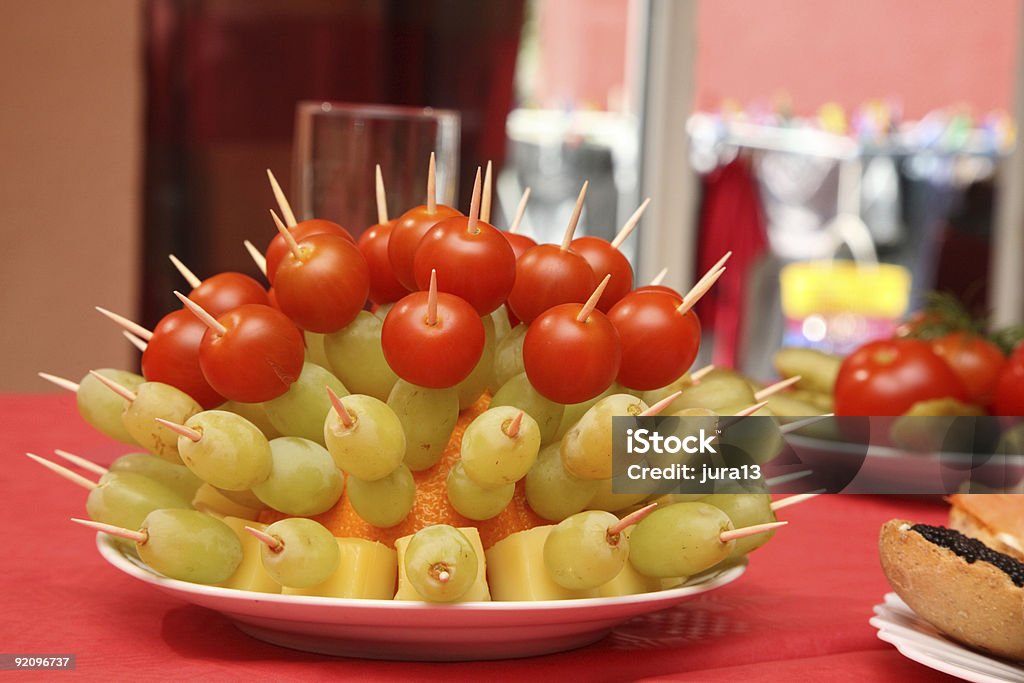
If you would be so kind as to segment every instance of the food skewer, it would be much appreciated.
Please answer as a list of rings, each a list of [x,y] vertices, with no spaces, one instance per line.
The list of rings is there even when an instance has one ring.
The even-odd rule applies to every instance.
[[[663,267],[654,278],[650,281],[649,286],[656,286],[661,285],[670,270],[666,267]]]
[[[148,346],[147,342],[137,336],[126,330],[122,330],[122,335],[136,348],[141,352],[145,352]]]
[[[668,406],[678,398],[684,392],[680,391],[677,391],[652,405],[638,415],[643,417],[650,416],[655,416],[659,414]]]
[[[297,223],[295,216],[289,203],[274,175],[270,169],[267,169],[267,173],[275,199],[281,212],[284,217],[287,227],[294,227]]]
[[[585,303],[577,315],[576,320],[581,323],[585,323],[589,318],[595,309],[600,298],[611,279],[611,275],[606,275]]]
[[[78,518],[71,518],[71,521],[86,527],[112,535],[134,541],[139,544],[143,544],[147,542],[149,537],[145,531],[135,531],[122,527],[95,521]]]
[[[375,184],[376,206],[378,217],[378,224],[383,225],[389,222],[385,189],[380,163],[375,166]]]
[[[490,223],[492,196],[492,162],[489,160],[486,165],[486,169],[483,182],[483,188],[480,207],[480,212],[479,216],[480,220],[486,223]]]
[[[691,382],[695,384],[700,382],[699,381],[716,369],[714,364],[710,364],[693,372],[690,376]]]
[[[102,476],[108,472],[108,469],[82,457],[61,449],[55,449],[54,453],[60,457],[86,470]]]
[[[227,333],[227,328],[220,323],[203,308],[176,290],[172,293],[198,318],[212,330],[216,333],[222,336]]]
[[[518,205],[512,222],[507,231],[509,233],[516,234],[520,228],[531,193],[531,188],[527,187],[524,191]]]
[[[821,493],[813,492],[794,495],[774,501],[770,505],[770,509],[774,512],[790,506],[798,504],[818,496]]]
[[[302,257],[297,241],[292,233],[287,228],[278,215],[271,208],[270,212],[277,229],[287,244],[294,257],[298,259]]]
[[[622,244],[630,235],[637,226],[639,221],[650,203],[651,199],[647,197],[629,218],[611,242],[611,246],[616,249],[620,248]]]
[[[652,502],[627,515],[617,522],[608,528],[608,534],[613,535],[619,534],[630,526],[637,523],[649,515],[658,506],[658,502]]]
[[[90,491],[98,487],[97,483],[67,468],[32,453],[26,452],[25,455],[39,464],[65,479]]]
[[[266,257],[248,240],[244,240],[243,244],[252,259],[262,274],[266,276],[267,272],[266,261]]]
[[[43,379],[57,386],[72,392],[77,393],[79,388],[79,384],[70,380],[45,372],[38,372],[37,375]]]
[[[813,470],[803,470],[798,472],[788,473],[784,475],[779,475],[765,480],[766,486],[771,487],[787,483],[809,476],[813,474]]]
[[[250,526],[245,526],[244,529],[261,542],[265,544],[270,551],[274,553],[280,553],[284,548],[284,543],[277,538],[260,530]]]
[[[334,391],[331,387],[326,387],[332,406],[338,415],[341,422],[347,429],[351,429],[355,425],[353,418],[344,405],[340,397]]]
[[[154,420],[179,435],[188,439],[197,444],[202,438],[202,433],[196,430],[181,424],[158,417],[155,417]]]
[[[828,418],[836,416],[834,413],[828,413],[818,416],[814,416],[785,424],[780,426],[779,431],[783,434],[794,432]]]
[[[681,313],[686,313],[690,311],[702,297],[706,294],[722,275],[726,272],[726,268],[722,267],[717,271],[701,280],[690,290],[684,295],[683,300],[677,309]]]
[[[202,281],[179,259],[173,254],[168,254],[169,259],[176,269],[193,289],[199,287]]]
[[[130,320],[118,314],[112,312],[102,307],[96,306],[96,310],[120,326],[146,341],[151,341],[153,332]]]
[[[584,202],[589,184],[589,181],[584,181],[566,229],[560,249],[563,252],[568,251],[571,243],[581,215],[584,206]]]
[[[115,381],[108,378],[93,370],[89,370],[89,374],[120,396],[129,402],[133,402],[137,399],[137,394]]]
[[[769,531],[789,524],[787,520],[761,524],[730,530],[723,532],[719,535],[719,540],[723,543],[744,538]]]
[[[762,389],[754,394],[755,399],[759,401],[763,400],[782,391],[787,388],[799,382],[802,378],[799,374],[782,380]]]

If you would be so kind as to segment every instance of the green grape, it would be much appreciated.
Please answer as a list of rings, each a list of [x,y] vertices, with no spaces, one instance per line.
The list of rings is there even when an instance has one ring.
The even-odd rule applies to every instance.
[[[614,514],[602,511],[587,511],[575,514],[562,521],[551,530],[544,544],[543,555],[545,565],[552,579],[563,588],[586,590],[611,581],[622,569],[629,555],[629,542],[623,533],[611,533],[609,529],[620,521]]]
[[[479,415],[465,428],[461,444],[460,456],[466,475],[479,485],[485,487],[492,487],[515,482],[524,477],[535,461],[540,448],[540,431],[535,420],[519,408],[508,406],[491,407]],[[513,436],[512,425],[519,413],[523,413],[518,429]]]
[[[313,363],[330,371],[331,367],[325,351],[325,334],[303,331],[306,351],[305,354],[305,361]]]
[[[495,335],[495,343],[500,342],[511,330],[511,324],[508,315],[508,309],[504,306],[500,306],[490,314],[494,325]]]
[[[561,454],[563,465],[568,472],[579,478],[588,479],[608,479],[612,477],[612,416],[637,416],[649,407],[641,400],[629,394],[614,394],[599,401],[587,411],[584,415],[566,434],[561,443]]]
[[[321,584],[337,571],[341,557],[338,541],[327,528],[313,520],[302,518],[289,518],[270,525],[263,531],[279,543],[275,549],[261,543],[260,556],[263,567],[276,582],[287,587],[304,588]]]
[[[552,521],[560,521],[584,509],[597,492],[599,485],[599,481],[578,479],[567,472],[563,466],[558,443],[553,443],[541,449],[535,462],[525,477],[525,493],[528,504],[539,516]]]
[[[540,395],[529,382],[525,372],[510,378],[493,396],[490,407],[505,406],[513,406],[522,410],[534,419],[538,425],[542,444],[553,442],[564,412],[564,405],[552,401]]]
[[[481,521],[495,517],[507,507],[515,492],[515,483],[509,483],[492,487],[483,487],[468,477],[461,462],[457,462],[449,472],[446,482],[447,495],[452,505],[458,513],[472,520]]]
[[[126,410],[128,402],[123,398],[112,391],[91,374],[87,374],[81,379],[76,395],[76,402],[79,413],[87,423],[105,435],[118,441],[134,445],[138,443],[127,429],[122,419],[122,414]],[[105,368],[96,371],[132,391],[136,390],[145,380],[141,375],[121,370]]]
[[[220,489],[239,491],[247,490],[268,477],[271,469],[271,451],[267,440],[256,426],[241,416],[227,411],[212,410],[199,413],[185,421],[185,426],[200,433],[200,437],[196,442],[186,436],[178,436],[178,448],[185,465],[201,479]]]
[[[495,349],[492,382],[489,387],[492,394],[514,377],[525,372],[523,357],[523,344],[528,326],[521,323],[514,327],[497,342]]]
[[[352,476],[348,477],[348,499],[358,515],[369,524],[383,528],[391,527],[403,521],[411,510],[415,499],[416,489],[415,482],[408,465],[402,464],[388,475],[380,479],[367,482]]]
[[[649,492],[633,493],[614,493],[613,488],[620,488],[615,484],[620,481],[626,481],[626,476],[619,478],[613,478],[601,480],[597,480],[597,490],[586,506],[588,510],[601,510],[609,512],[618,512],[631,507],[643,501],[649,496]]]
[[[229,578],[236,570],[241,562],[243,554],[240,540],[231,528],[215,517],[193,510],[171,510],[163,509],[153,511],[145,519],[139,529],[148,536],[146,540],[136,545],[140,558],[153,569],[171,578],[197,583],[208,584],[219,583]]]
[[[394,411],[401,423],[406,440],[405,464],[413,471],[420,471],[435,465],[443,454],[459,416],[458,393],[454,388],[436,389],[421,387],[399,379],[387,399],[387,403]]]
[[[745,454],[753,463],[764,464],[772,460],[781,453],[785,445],[781,432],[775,420],[761,417],[759,411],[756,418],[742,418],[732,422],[724,429],[719,437],[719,443],[724,447],[731,447]]]
[[[646,576],[661,578],[692,576],[710,568],[728,557],[735,546],[735,541],[721,542],[720,533],[734,528],[727,514],[712,505],[702,502],[683,502],[656,509],[634,527],[630,536],[629,561],[638,572]]]
[[[376,306],[372,313],[382,321],[386,318],[389,312],[394,305],[395,301],[390,303],[382,304]]]
[[[265,505],[284,513],[297,516],[315,515],[327,511],[337,503],[345,487],[345,479],[327,450],[315,442],[299,437],[281,437],[270,441],[269,447],[272,455],[272,464],[269,475],[265,480],[252,486],[252,491]]]
[[[558,428],[552,440],[556,441],[561,440],[564,436],[582,417],[590,408],[603,398],[615,394],[629,393],[622,386],[615,382],[604,391],[592,399],[580,403],[565,405],[563,415]]]
[[[471,543],[461,531],[449,525],[439,524],[420,529],[410,540],[403,558],[407,578],[419,594],[428,601],[441,602],[451,602],[459,599],[474,585],[477,576],[479,560]]]
[[[277,428],[273,426],[267,414],[263,403],[245,403],[233,401],[227,401],[218,407],[218,409],[238,414],[256,425],[268,440],[283,436]]]
[[[143,382],[135,390],[136,398],[128,404],[122,415],[124,425],[133,438],[145,449],[171,462],[180,464],[182,461],[178,450],[179,438],[177,434],[168,428],[156,422],[154,418],[161,418],[177,424],[183,424],[191,417],[204,409],[185,393],[172,386],[157,382]]]
[[[754,393],[749,384],[742,378],[734,374],[721,372],[716,370],[700,380],[700,383],[684,389],[682,395],[672,403],[669,409],[673,412],[686,408],[703,408],[718,412],[720,408],[731,406],[747,407],[755,403]]]
[[[402,464],[406,451],[406,439],[399,418],[388,405],[371,396],[356,394],[347,396],[343,403],[352,423],[351,427],[344,425],[335,409],[329,412],[323,428],[326,445],[337,466],[345,472],[365,481],[372,481],[386,476]]]
[[[162,484],[181,496],[186,500],[191,500],[203,482],[185,466],[171,463],[148,453],[128,453],[116,459],[110,466],[109,471],[114,472],[129,472],[142,475]],[[130,528],[138,528],[137,523]]]
[[[460,411],[473,405],[484,393],[493,382],[493,371],[495,348],[495,330],[494,319],[490,314],[481,318],[485,332],[485,342],[481,356],[476,365],[469,375],[455,386],[459,394]]]
[[[191,508],[190,499],[183,496],[163,484],[137,472],[109,471],[90,492],[86,501],[86,509],[90,518],[96,521],[132,529],[138,529],[148,514],[157,509],[171,508],[186,509]],[[155,458],[151,454],[145,457]]]
[[[712,505],[726,513],[736,529],[777,521],[774,513],[771,509],[771,497],[765,493],[753,493],[739,492],[737,493],[720,493],[707,496],[701,499],[702,502]],[[736,559],[746,555],[767,543],[774,536],[775,530],[766,532],[734,540],[735,545],[729,555],[729,559]]]
[[[324,337],[324,349],[332,370],[353,393],[370,395],[380,400],[386,400],[398,378],[384,358],[381,342],[382,317],[362,310],[349,325]]]
[[[323,444],[324,436],[323,425],[331,406],[330,398],[324,387],[329,387],[339,396],[345,396],[349,394],[345,385],[329,371],[316,364],[305,362],[297,380],[293,382],[285,393],[264,403],[264,408],[269,419],[276,429],[284,435],[299,437]]]
[[[217,489],[214,487],[217,492],[235,504],[257,511],[265,509],[267,506],[250,490],[246,490],[234,491],[222,489]]]

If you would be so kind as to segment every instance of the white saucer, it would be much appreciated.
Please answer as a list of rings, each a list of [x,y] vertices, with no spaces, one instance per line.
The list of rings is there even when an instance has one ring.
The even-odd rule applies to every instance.
[[[479,602],[447,604],[274,595],[235,590],[183,582],[156,574],[139,560],[123,553],[110,537],[99,532],[96,543],[102,556],[113,566],[131,576],[190,603],[222,612],[246,633],[261,640],[289,648],[332,655],[379,659],[455,661],[513,658],[546,654],[581,647],[600,640],[615,626],[631,618],[669,608],[734,581],[746,571],[743,564],[695,577],[684,586],[664,591],[611,598],[524,602]]]
[[[1024,668],[1008,661],[983,655],[947,638],[929,624],[920,618],[894,593],[889,593],[884,597],[885,602],[874,607],[875,616],[868,622],[878,629],[878,638],[893,645],[906,657],[931,668],[965,680],[980,683],[1024,682]]]

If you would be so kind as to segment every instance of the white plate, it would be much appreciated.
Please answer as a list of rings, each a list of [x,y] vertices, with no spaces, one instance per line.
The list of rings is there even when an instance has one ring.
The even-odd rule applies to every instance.
[[[906,657],[924,665],[962,679],[979,683],[1024,682],[1024,668],[1007,661],[983,655],[947,638],[929,624],[920,618],[893,592],[884,597],[885,602],[874,607],[875,617],[870,619],[870,624],[878,629],[878,638],[893,645]]]
[[[290,648],[325,654],[380,659],[457,661],[511,658],[546,654],[581,647],[600,640],[615,626],[631,618],[669,608],[734,581],[745,572],[745,564],[695,577],[685,586],[664,591],[612,598],[525,602],[477,602],[443,605],[426,603],[275,595],[220,588],[178,581],[156,574],[139,560],[124,554],[111,538],[99,532],[96,543],[102,556],[114,567],[169,594],[196,605],[216,610],[234,621],[242,631],[261,640]]]

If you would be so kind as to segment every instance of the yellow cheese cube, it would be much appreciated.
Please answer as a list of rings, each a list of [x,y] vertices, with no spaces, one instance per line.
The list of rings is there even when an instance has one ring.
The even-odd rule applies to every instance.
[[[381,543],[357,538],[337,538],[340,554],[340,561],[337,571],[323,583],[311,587],[301,588],[283,587],[282,593],[288,595],[302,595],[347,598],[390,600],[394,594],[397,570],[396,552]]]
[[[564,588],[553,581],[546,567],[543,557],[544,542],[554,525],[541,526],[515,533],[496,543],[486,553],[489,581],[492,599],[504,601],[551,600],[597,597],[597,590],[573,590]]]
[[[469,541],[478,557],[477,575],[471,587],[456,602],[487,601],[491,600],[486,574],[486,567],[487,563],[478,530],[474,527],[461,527],[457,529],[464,534]],[[395,600],[425,600],[408,580],[405,571],[404,560],[404,554],[412,535],[396,539],[395,544],[398,556],[398,564],[399,580],[398,589]]]
[[[228,516],[221,519],[232,529],[241,542],[243,553],[241,562],[232,576],[218,585],[222,587],[256,592],[281,593],[281,586],[269,576],[263,567],[260,555],[263,544],[243,528],[248,526],[261,530],[267,528],[265,524],[242,518]]]

